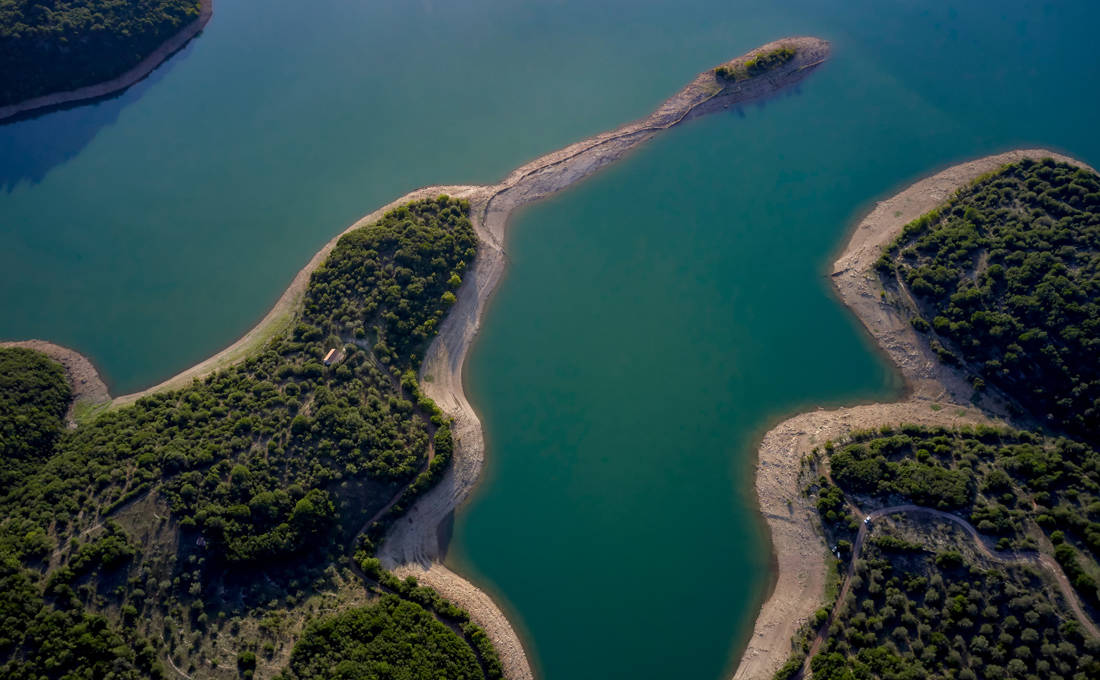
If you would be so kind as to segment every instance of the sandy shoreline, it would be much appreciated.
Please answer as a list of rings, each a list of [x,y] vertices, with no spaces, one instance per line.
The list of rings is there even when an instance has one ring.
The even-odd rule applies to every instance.
[[[512,171],[501,183],[489,186],[434,186],[418,189],[361,218],[326,244],[300,271],[267,315],[248,333],[221,352],[151,388],[114,399],[111,406],[126,405],[149,393],[181,387],[214,371],[242,360],[294,320],[312,272],[326,258],[342,234],[377,220],[390,209],[410,201],[445,194],[471,202],[471,219],[479,239],[479,252],[457,295],[457,299],[428,350],[420,371],[421,388],[454,420],[455,450],[452,466],[443,479],[423,496],[391,530],[377,552],[384,566],[403,576],[411,573],[469,612],[473,620],[485,629],[498,651],[508,680],[526,680],[534,677],[520,639],[500,609],[486,593],[439,563],[446,547],[440,527],[469,495],[479,479],[484,459],[484,440],[481,424],[463,391],[462,372],[465,357],[478,331],[486,303],[504,272],[506,261],[503,245],[509,217],[515,209],[564,189],[602,169],[663,130],[699,116],[767,96],[800,81],[828,58],[829,44],[813,37],[786,38],[761,46],[728,63],[738,63],[783,44],[798,47],[798,56],[775,71],[731,84],[720,84],[710,70],[704,71],[645,118],[547,154]]]
[[[183,28],[131,69],[114,79],[68,91],[44,95],[6,106],[0,107],[0,122],[10,118],[38,110],[106,96],[124,90],[143,79],[147,76],[166,60],[182,48],[206,26],[213,13],[213,0],[201,0],[199,17]]]
[[[759,448],[755,484],[760,510],[768,526],[778,570],[775,586],[757,617],[751,637],[734,676],[736,680],[767,680],[790,656],[793,635],[824,601],[826,547],[812,505],[799,491],[800,460],[828,439],[838,440],[852,430],[906,423],[946,426],[985,422],[1004,417],[993,400],[982,400],[984,411],[969,405],[974,391],[960,374],[941,363],[909,323],[908,317],[880,297],[882,288],[873,267],[884,246],[896,238],[907,223],[941,204],[959,189],[983,174],[1024,158],[1040,159],[1047,157],[1088,168],[1085,164],[1052,151],[1036,149],[1011,151],[956,165],[915,183],[889,199],[879,202],[850,234],[847,246],[835,262],[830,276],[842,301],[857,317],[904,377],[908,396],[901,402],[807,412],[787,419],[765,434]]]

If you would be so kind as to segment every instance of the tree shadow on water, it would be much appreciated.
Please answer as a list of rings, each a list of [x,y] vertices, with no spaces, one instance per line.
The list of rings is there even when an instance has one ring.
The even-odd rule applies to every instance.
[[[142,97],[149,90],[157,85],[181,60],[186,58],[196,44],[193,40],[158,66],[146,77],[123,91],[96,98],[38,110],[0,122],[0,192],[10,193],[24,181],[33,185],[42,181],[51,169],[76,157],[95,137],[102,129],[116,122],[122,110]]]

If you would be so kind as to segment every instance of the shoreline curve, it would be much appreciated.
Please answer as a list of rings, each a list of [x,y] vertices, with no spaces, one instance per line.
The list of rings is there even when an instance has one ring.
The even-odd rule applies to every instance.
[[[732,82],[719,81],[711,68],[701,73],[647,117],[565,147],[520,166],[496,185],[438,185],[417,189],[364,216],[327,242],[294,277],[287,289],[259,323],[226,349],[150,388],[111,399],[104,393],[108,407],[125,406],[150,393],[187,386],[194,380],[238,362],[293,322],[311,275],[345,233],[378,220],[386,211],[405,203],[444,194],[470,201],[470,216],[479,240],[479,252],[456,295],[457,299],[428,348],[419,372],[421,388],[454,422],[455,451],[452,464],[442,480],[420,497],[389,531],[377,553],[383,565],[400,576],[413,575],[470,613],[472,620],[484,628],[499,653],[508,680],[531,680],[535,677],[518,634],[489,595],[440,563],[446,549],[444,525],[458,506],[468,498],[479,479],[484,460],[484,439],[481,423],[463,391],[462,373],[465,357],[480,328],[483,312],[505,269],[504,240],[510,215],[518,208],[558,192],[594,174],[654,136],[683,122],[744,102],[764,98],[801,81],[829,58],[830,43],[813,37],[786,37],[758,47],[725,64],[738,66],[760,54],[786,45],[798,49],[794,58],[777,69]]]
[[[105,97],[123,91],[145,78],[163,63],[181,49],[204,29],[213,14],[213,0],[200,0],[200,12],[196,19],[182,28],[137,64],[122,74],[112,79],[67,91],[48,94],[0,107],[0,123],[6,122],[10,119],[52,108]]]
[[[419,373],[422,390],[454,420],[452,428],[456,442],[454,462],[442,480],[422,496],[390,532],[377,553],[384,566],[401,576],[412,575],[463,607],[488,633],[498,651],[508,680],[528,680],[535,676],[518,634],[489,595],[446,567],[440,561],[445,554],[445,533],[439,530],[474,490],[484,462],[485,446],[481,423],[464,393],[462,375],[465,358],[478,332],[487,303],[507,266],[503,246],[510,215],[516,209],[560,191],[602,169],[663,130],[739,102],[767,96],[802,79],[828,56],[829,43],[813,38],[789,38],[764,45],[734,61],[744,61],[786,43],[799,47],[799,54],[779,75],[768,74],[730,86],[717,87],[712,70],[703,72],[644,119],[578,142],[517,168],[500,184],[487,188],[471,199],[471,212],[480,242],[478,255],[458,294],[458,298],[429,348]]]
[[[732,677],[736,680],[764,680],[772,678],[793,652],[792,642],[799,629],[825,602],[827,548],[812,504],[800,492],[801,459],[827,440],[839,440],[853,430],[905,423],[949,426],[1009,421],[997,400],[983,397],[976,407],[970,404],[975,392],[960,373],[942,363],[890,301],[880,298],[881,287],[872,267],[884,247],[898,236],[906,224],[943,203],[956,192],[982,175],[1019,160],[1050,158],[1095,171],[1090,166],[1073,158],[1045,149],[1020,149],[956,164],[915,182],[889,198],[878,202],[846,235],[847,245],[834,262],[830,278],[841,300],[905,379],[905,393],[900,401],[805,412],[783,420],[764,435],[759,447],[754,485],[760,509],[768,528],[774,560],[778,567],[774,586],[756,617],[749,642]]]

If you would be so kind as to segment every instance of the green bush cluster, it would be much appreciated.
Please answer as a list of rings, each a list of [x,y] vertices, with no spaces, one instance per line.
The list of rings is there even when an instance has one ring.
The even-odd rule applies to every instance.
[[[411,367],[417,359],[417,353],[429,338],[434,336],[443,317],[455,298],[452,292],[460,286],[462,274],[475,255],[476,239],[468,218],[469,205],[464,201],[442,197],[438,200],[417,201],[399,207],[387,213],[376,223],[356,230],[344,236],[324,264],[315,271],[306,295],[304,317],[324,334],[370,341],[372,351],[383,364]]]
[[[375,680],[379,678],[398,680],[434,680],[439,677],[457,680],[482,680],[484,676],[473,651],[460,636],[430,615],[424,608],[393,595],[383,595],[377,602],[311,623],[295,646],[283,680]]]
[[[920,303],[918,330],[935,332],[930,341],[946,360],[964,359],[976,372],[979,379],[1004,391],[1046,426],[1100,443],[1100,245],[1100,178],[1095,173],[1047,159],[1041,162],[1026,160],[1006,166],[961,190],[944,205],[909,224],[876,265],[884,277],[896,274]]]
[[[377,581],[380,590],[384,593],[395,595],[406,601],[422,607],[453,627],[456,623],[467,644],[475,651],[486,680],[500,680],[503,676],[503,667],[496,651],[484,630],[471,621],[468,613],[444,598],[431,588],[420,585],[415,577],[410,575],[403,580],[383,569],[379,560],[360,550],[354,557],[366,576]]]
[[[792,60],[797,53],[795,49],[787,47],[781,47],[756,56],[739,65],[722,65],[715,68],[714,73],[720,79],[731,82],[757,76],[772,70]]]
[[[0,459],[4,463],[0,468],[0,490],[10,488],[47,458],[62,430],[63,420],[72,398],[72,393],[62,366],[39,352],[23,348],[7,348],[0,351]]]
[[[864,442],[856,441],[833,452],[829,457],[833,478],[845,491],[886,496],[895,494],[918,504],[943,509],[963,508],[972,504],[976,488],[971,470],[953,464],[954,444],[946,434],[941,440],[898,434],[888,437],[875,438]]]
[[[136,65],[184,27],[199,18],[200,0],[0,0],[0,63],[5,65],[0,71],[0,107],[42,95],[69,90],[113,79]]]
[[[1040,678],[1047,680],[1082,680],[1100,676],[1100,641],[1083,636],[1076,621],[1064,621],[1035,572],[1021,567],[984,568],[967,562],[959,553],[944,553],[934,556],[925,552],[887,553],[872,543],[858,564],[847,600],[839,605],[839,613],[830,629],[824,646],[811,662],[814,677],[823,680],[850,680],[872,678],[907,680],[941,679],[974,680],[981,679]]]

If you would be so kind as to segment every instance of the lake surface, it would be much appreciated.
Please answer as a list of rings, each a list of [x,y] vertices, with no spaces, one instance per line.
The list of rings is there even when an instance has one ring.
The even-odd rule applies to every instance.
[[[43,337],[90,355],[118,394],[155,383],[230,343],[260,318],[317,248],[357,217],[419,185],[493,181],[535,156],[645,114],[697,72],[765,41],[788,34],[814,34],[834,41],[834,59],[791,94],[674,129],[593,180],[523,212],[508,238],[509,267],[468,366],[467,385],[486,428],[490,464],[476,498],[458,514],[450,561],[498,597],[524,635],[531,658],[544,678],[721,678],[734,661],[769,584],[769,552],[750,491],[755,442],[771,423],[804,407],[892,397],[898,380],[831,294],[825,272],[851,225],[876,199],[953,162],[1022,145],[1042,145],[1099,163],[1100,62],[1090,46],[1100,7],[1089,3],[792,1],[779,8],[741,1],[632,2],[467,0],[456,2],[269,2],[220,1],[205,33],[150,78],[118,98],[0,127],[0,338]]]

